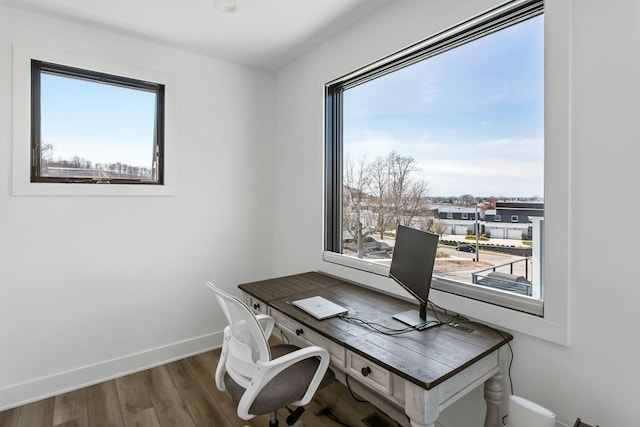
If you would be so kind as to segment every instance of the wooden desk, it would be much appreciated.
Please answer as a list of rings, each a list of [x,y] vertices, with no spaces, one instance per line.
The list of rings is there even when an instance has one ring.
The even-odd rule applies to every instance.
[[[293,300],[320,295],[349,309],[349,316],[400,329],[406,326],[392,318],[393,314],[414,308],[418,305],[322,273],[312,272],[239,285],[245,295],[247,304],[257,312],[269,314],[274,318],[278,332],[293,343],[304,345],[313,344],[326,348],[331,356],[331,365],[341,383],[349,380],[349,386],[403,424],[408,426],[407,417],[413,427],[434,427],[440,411],[483,383],[487,409],[484,427],[499,427],[499,406],[503,398],[503,380],[508,358],[506,342],[511,340],[512,336],[477,323],[467,324],[474,331],[468,332],[449,326],[444,326],[392,336],[375,333],[336,317],[319,321],[291,304]],[[443,321],[447,315],[439,314]]]

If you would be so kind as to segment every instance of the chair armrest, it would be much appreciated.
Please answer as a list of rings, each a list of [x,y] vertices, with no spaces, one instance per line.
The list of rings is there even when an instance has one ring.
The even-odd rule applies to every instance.
[[[259,393],[266,384],[277,375],[289,367],[302,360],[310,358],[319,358],[320,362],[306,392],[296,405],[301,406],[310,402],[318,388],[328,368],[330,360],[329,354],[327,350],[318,346],[308,346],[269,361],[257,361],[256,375],[238,403],[238,415],[244,419],[248,419],[253,416],[247,413],[253,402]]]
[[[263,330],[264,334],[267,339],[268,340],[272,333],[274,326],[275,322],[273,318],[271,316],[264,314],[259,314],[255,316]]]

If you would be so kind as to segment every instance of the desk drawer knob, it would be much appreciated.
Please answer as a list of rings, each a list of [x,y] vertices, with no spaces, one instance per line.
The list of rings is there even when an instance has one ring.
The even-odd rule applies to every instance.
[[[360,369],[362,370],[361,371],[362,375],[366,377],[372,372],[370,367],[364,367]]]
[[[298,330],[297,328],[295,332],[297,336],[299,336],[303,334],[303,329],[299,328]]]
[[[259,310],[260,308],[260,304],[258,303],[254,303],[253,306],[254,309]]]

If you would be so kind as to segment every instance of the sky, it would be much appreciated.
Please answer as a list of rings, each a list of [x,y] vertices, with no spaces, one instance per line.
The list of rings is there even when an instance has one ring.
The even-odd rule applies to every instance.
[[[397,154],[413,157],[427,180],[431,196],[457,196],[468,194],[475,196],[544,197],[544,142],[543,19],[542,15],[347,90],[344,94],[344,132],[343,136],[345,156],[354,161],[370,161],[380,156],[384,157],[394,149]]]
[[[53,160],[70,159],[76,156],[89,160],[93,163],[121,163],[135,166],[151,168],[153,157],[154,125],[155,117],[155,94],[150,92],[45,73],[41,75],[41,115],[42,143],[54,145]]]

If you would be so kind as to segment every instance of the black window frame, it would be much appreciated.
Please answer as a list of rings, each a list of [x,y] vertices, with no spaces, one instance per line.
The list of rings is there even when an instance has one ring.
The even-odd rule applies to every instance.
[[[494,8],[434,35],[409,47],[325,84],[325,203],[324,252],[342,254],[342,164],[343,160],[342,143],[342,134],[343,92],[348,89],[441,53],[540,15],[544,14],[544,0],[513,0]],[[516,295],[503,295],[494,291],[478,290],[471,286],[434,278],[432,288],[473,299],[543,317],[544,309],[544,300],[523,299]],[[372,272],[371,267],[354,266],[349,263],[352,267]]]
[[[155,185],[164,185],[165,165],[164,159],[165,123],[165,84],[157,83],[65,65],[33,59],[31,59],[31,118],[30,155],[31,159],[30,172],[30,182],[35,183],[126,184]],[[75,177],[54,177],[41,175],[42,158],[41,150],[41,80],[42,73],[106,84],[154,93],[156,97],[155,124],[154,129],[154,155],[152,173],[152,177],[148,179],[119,178],[115,177],[103,178]]]

